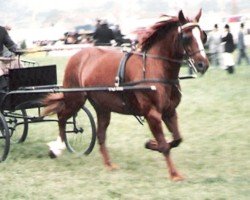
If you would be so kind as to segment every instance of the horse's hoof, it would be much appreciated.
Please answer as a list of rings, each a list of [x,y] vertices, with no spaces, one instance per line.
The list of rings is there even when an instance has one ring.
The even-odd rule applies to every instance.
[[[175,172],[176,173],[172,173],[170,176],[171,180],[174,181],[183,181],[185,178],[181,175],[179,173]]]
[[[148,149],[150,149],[150,141],[147,141],[145,144],[145,148]]]
[[[114,163],[113,163],[109,165],[106,165],[107,170],[110,171],[116,170],[120,169],[119,165],[118,165]]]
[[[145,143],[145,148],[148,149],[153,150],[157,150],[158,148],[158,144],[156,140],[151,139]]]
[[[57,158],[57,157],[51,149],[48,154],[51,159],[53,159]]]
[[[175,176],[171,177],[171,180],[177,182],[177,181],[181,181],[185,180],[185,178],[179,175],[177,176]]]
[[[171,148],[176,148],[174,147],[180,146],[178,145],[182,142],[182,138],[176,140],[174,140],[170,142],[169,143],[169,144]]]

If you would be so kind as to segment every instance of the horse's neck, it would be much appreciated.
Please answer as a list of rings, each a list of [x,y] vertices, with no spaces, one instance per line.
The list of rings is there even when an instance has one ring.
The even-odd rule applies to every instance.
[[[179,44],[175,44],[175,40],[174,42],[173,39],[172,35],[171,35],[164,40],[160,41],[150,49],[149,48],[148,54],[157,56],[159,57],[158,59],[154,61],[160,68],[161,74],[165,74],[162,76],[173,79],[177,79],[178,78],[182,60],[182,51],[176,47]]]

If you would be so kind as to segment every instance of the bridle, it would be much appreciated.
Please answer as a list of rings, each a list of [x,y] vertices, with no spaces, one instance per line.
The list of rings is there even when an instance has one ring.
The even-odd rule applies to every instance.
[[[188,57],[191,57],[198,53],[202,51],[206,51],[205,50],[204,48],[190,53],[187,49],[186,47],[185,40],[186,40],[185,35],[185,31],[191,29],[195,28],[196,27],[201,31],[202,31],[204,35],[206,36],[206,33],[203,31],[201,29],[198,23],[194,22],[190,22],[183,25],[180,25],[178,28],[178,33],[180,36],[180,40],[183,47],[186,55],[188,55]],[[205,37],[205,41],[203,41],[204,44],[206,41],[206,37]]]
[[[184,52],[181,56],[185,58],[183,59],[175,59],[164,56],[158,55],[150,54],[146,52],[131,52],[134,54],[142,56],[144,60],[147,58],[159,59],[162,60],[174,63],[183,64],[183,63],[187,63],[190,68],[197,74],[197,71],[195,67],[193,58],[192,57],[198,53],[205,50],[204,48],[190,53],[187,48],[185,44],[184,37],[185,33],[183,33],[187,30],[192,29],[196,27],[201,31],[202,31],[198,23],[194,22],[189,22],[183,25],[180,24],[178,27],[179,41],[182,46],[184,50]],[[205,32],[203,30],[203,34],[206,36]],[[204,41],[203,43],[205,43]],[[145,64],[145,61],[144,62]],[[145,66],[144,67],[145,69]]]

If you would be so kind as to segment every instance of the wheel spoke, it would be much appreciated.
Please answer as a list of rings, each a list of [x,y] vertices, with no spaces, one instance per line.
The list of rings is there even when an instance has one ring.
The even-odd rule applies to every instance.
[[[83,108],[79,110],[77,114],[71,118],[69,123],[68,124],[69,127],[67,128],[68,130],[66,136],[66,145],[69,151],[77,154],[81,155],[85,154],[86,155],[90,153],[93,149],[95,144],[96,134],[96,129],[94,120],[92,115],[89,110],[85,107],[83,107]],[[74,131],[69,131],[72,130]]]

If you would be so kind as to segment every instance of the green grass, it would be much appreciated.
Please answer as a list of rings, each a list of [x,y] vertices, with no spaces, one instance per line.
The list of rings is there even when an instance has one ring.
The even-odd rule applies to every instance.
[[[192,80],[181,80],[183,98],[178,110],[181,129],[184,141],[180,146],[172,151],[172,155],[178,169],[187,179],[181,182],[171,182],[168,177],[166,166],[162,155],[145,149],[143,144],[152,137],[147,125],[141,126],[134,117],[112,114],[111,124],[108,130],[107,144],[113,161],[121,167],[119,170],[110,172],[104,169],[97,145],[89,156],[78,157],[66,152],[60,159],[52,160],[47,156],[47,148],[46,143],[56,138],[58,133],[56,124],[44,123],[30,125],[28,139],[22,144],[12,145],[10,153],[6,161],[0,164],[0,199],[74,199],[88,199],[107,200],[111,199],[156,200],[177,200],[181,199],[200,200],[222,200],[249,199],[250,193],[250,150],[249,146],[250,136],[250,84],[249,80],[250,74],[250,66],[243,65],[237,68],[235,75],[228,75],[225,71],[217,69],[210,69],[205,76]],[[58,65],[59,82],[61,81],[65,62],[68,58],[36,56],[30,57],[42,64],[49,64],[54,63]],[[170,136],[166,129],[166,137]]]

